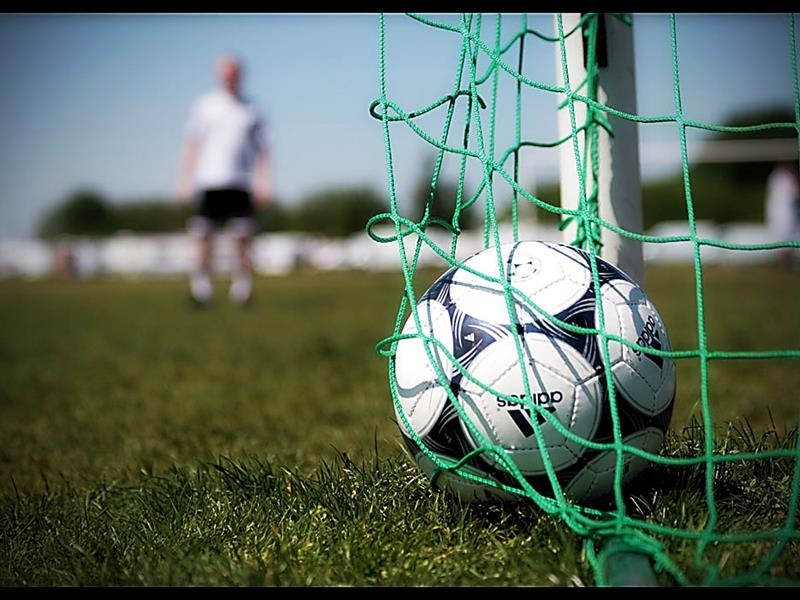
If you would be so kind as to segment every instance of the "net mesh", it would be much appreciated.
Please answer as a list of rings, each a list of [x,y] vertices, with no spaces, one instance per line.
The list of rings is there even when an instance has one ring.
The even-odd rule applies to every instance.
[[[800,445],[729,454],[718,446],[709,400],[709,362],[730,359],[795,360],[800,357],[798,348],[764,351],[722,351],[709,348],[705,313],[701,248],[712,247],[744,251],[800,247],[798,242],[747,244],[725,242],[700,236],[696,222],[687,148],[687,129],[740,133],[779,128],[800,132],[800,103],[794,14],[788,16],[795,122],[765,123],[744,127],[721,126],[687,119],[682,108],[676,15],[669,15],[674,113],[660,116],[630,114],[599,102],[598,14],[584,14],[577,26],[565,31],[562,15],[556,15],[555,36],[529,28],[527,15],[519,16],[519,27],[504,37],[500,15],[496,17],[493,46],[482,40],[482,15],[463,14],[455,24],[411,14],[407,17],[426,27],[447,31],[461,43],[452,92],[421,108],[408,111],[387,94],[386,19],[379,17],[379,97],[370,107],[371,115],[382,122],[391,209],[372,218],[366,228],[374,241],[397,245],[405,286],[392,335],[379,343],[376,351],[389,359],[389,388],[401,419],[439,471],[453,471],[463,478],[526,495],[544,512],[557,516],[578,535],[585,536],[585,553],[593,568],[598,586],[607,583],[605,564],[610,552],[605,541],[623,539],[627,548],[648,555],[656,572],[668,573],[679,584],[745,584],[786,582],[786,578],[772,578],[770,568],[790,544],[795,552],[800,533],[796,525],[800,476]],[[515,315],[514,302],[520,302],[520,293],[506,280],[500,245],[511,240],[501,239],[495,189],[497,181],[511,190],[511,238],[519,242],[519,203],[527,203],[560,216],[562,229],[572,222],[576,227],[575,245],[589,252],[594,289],[599,289],[597,262],[605,229],[647,244],[691,243],[693,255],[698,347],[665,351],[637,345],[606,331],[602,302],[597,302],[597,328],[583,328],[561,321],[524,297],[531,308],[553,323],[574,333],[600,335],[603,364],[609,365],[609,339],[653,355],[699,360],[702,419],[699,452],[670,456],[652,454],[623,443],[617,411],[617,395],[610,368],[605,370],[614,434],[611,444],[588,443],[564,428],[555,419],[551,421],[563,436],[593,448],[614,450],[616,456],[613,510],[599,510],[570,503],[564,496],[546,451],[544,465],[554,493],[551,498],[532,488],[503,449],[487,442],[454,464],[431,452],[410,426],[399,403],[394,358],[399,340],[415,337],[423,341],[428,359],[441,383],[448,380],[432,352],[445,356],[467,377],[471,377],[436,338],[421,333],[401,334],[405,316],[409,311],[418,333],[423,331],[416,309],[418,298],[413,279],[424,246],[451,266],[466,268],[456,257],[463,213],[481,201],[485,203],[483,222],[483,247],[497,249],[498,278],[466,269],[502,288],[509,315]],[[601,219],[598,212],[599,160],[598,142],[601,128],[614,135],[608,115],[639,123],[673,123],[678,129],[689,234],[671,236],[644,235],[628,231]],[[678,528],[628,514],[621,480],[624,455],[629,453],[672,468],[702,467],[707,518],[702,526]],[[787,460],[790,495],[776,525],[744,532],[719,530],[716,480],[725,464],[774,460]],[[520,184],[520,150],[526,146],[553,147],[562,144],[573,144],[579,187],[578,209],[568,210],[541,200]],[[420,219],[403,215],[398,205],[390,130],[392,124],[402,124],[437,150],[430,196]],[[571,134],[553,142],[541,142],[522,138],[521,97],[526,86],[563,97],[560,108],[569,111]],[[560,59],[564,86],[550,85],[524,75],[524,41],[531,36],[553,44]],[[499,82],[501,77],[514,78],[515,133],[513,143],[504,150],[495,146]],[[723,558],[709,558],[709,547],[759,542],[772,544],[753,565],[722,577]],[[435,216],[431,206],[445,155],[457,157],[459,168],[458,186],[451,219]],[[519,488],[508,487],[463,468],[473,454],[488,453],[516,478]],[[571,35],[584,35],[586,79],[579,82],[570,82],[565,41]],[[669,537],[696,545],[693,565],[678,564],[666,549]],[[441,136],[436,138],[417,124],[418,118],[440,108],[446,109]],[[447,144],[458,103],[465,103],[463,144],[456,146]],[[467,194],[465,173],[468,161],[478,163],[482,177],[473,194]],[[443,384],[454,407],[478,440],[482,438],[447,385]],[[529,400],[530,389],[523,369],[526,397],[522,402],[545,417],[544,411]],[[431,228],[448,231],[449,246],[437,242]],[[575,107],[580,102],[587,107],[585,121],[577,123]],[[518,361],[524,361],[519,335],[514,332]],[[608,15],[627,25],[633,25],[630,15]],[[543,447],[540,426],[532,419],[539,446]],[[482,74],[477,67],[480,55],[489,63]],[[477,385],[499,397],[505,396],[474,380]],[[392,234],[378,232],[391,223]],[[583,153],[579,146],[579,136],[584,136]]]

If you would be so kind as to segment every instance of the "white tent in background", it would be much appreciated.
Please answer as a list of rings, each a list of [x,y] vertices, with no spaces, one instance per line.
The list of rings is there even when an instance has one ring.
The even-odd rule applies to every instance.
[[[22,240],[0,240],[0,277],[16,277],[37,278],[47,276],[52,272],[53,250],[50,245],[42,241],[34,239],[24,239]]]

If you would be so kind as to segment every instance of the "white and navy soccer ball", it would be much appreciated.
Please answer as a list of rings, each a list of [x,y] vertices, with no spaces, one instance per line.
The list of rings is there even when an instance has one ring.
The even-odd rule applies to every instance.
[[[599,329],[598,298],[602,303],[605,331],[643,347],[667,351],[671,349],[663,321],[641,288],[618,268],[597,257],[600,292],[594,287],[589,254],[575,247],[538,241],[524,241],[500,246],[504,274],[499,271],[497,248],[484,249],[439,277],[419,300],[417,310],[422,334],[439,342],[427,342],[416,336],[398,340],[394,366],[398,404],[394,408],[402,436],[411,455],[436,486],[456,492],[463,500],[518,499],[524,490],[496,453],[478,452],[464,461],[462,470],[520,490],[512,495],[449,470],[440,470],[423,448],[448,464],[457,463],[477,448],[499,446],[533,488],[545,496],[554,497],[545,466],[545,453],[565,496],[575,502],[591,502],[612,494],[616,457],[613,450],[594,450],[560,433],[551,421],[556,419],[565,429],[586,441],[613,443],[613,424],[600,335],[574,333],[548,320],[534,306],[568,324],[589,329]],[[660,452],[671,415],[676,388],[675,365],[670,358],[651,354],[608,339],[609,361],[623,443],[653,453]],[[627,486],[647,468],[648,460],[625,452],[622,485]],[[412,313],[401,333],[419,336],[419,331]],[[500,282],[504,279],[519,292],[507,300]]]

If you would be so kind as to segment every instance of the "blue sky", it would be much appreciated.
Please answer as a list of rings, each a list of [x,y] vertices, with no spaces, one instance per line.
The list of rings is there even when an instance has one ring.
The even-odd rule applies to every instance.
[[[218,54],[235,51],[246,61],[244,89],[267,114],[274,159],[276,196],[285,203],[297,203],[307,194],[329,186],[367,184],[384,193],[387,185],[382,126],[368,115],[368,106],[378,95],[378,18],[375,14],[307,15],[0,15],[0,159],[0,238],[30,236],[43,212],[77,188],[94,188],[115,202],[151,197],[170,198],[174,187],[183,127],[192,99],[214,86],[213,65]],[[787,15],[679,15],[677,23],[684,108],[689,118],[719,123],[736,111],[755,106],[792,103],[788,16]],[[450,91],[460,44],[459,35],[429,28],[401,15],[387,16],[387,81],[389,96],[410,109],[421,107]],[[650,115],[674,113],[668,16],[652,14],[635,16],[638,113]],[[411,186],[431,150],[403,126],[392,126],[399,191]],[[555,98],[538,92],[524,105],[524,137],[550,139],[556,137]],[[525,74],[553,83],[555,58],[544,44],[529,43]],[[641,139],[677,140],[675,125],[641,126]],[[418,122],[434,135],[440,135],[443,110]],[[552,15],[531,15],[530,25],[552,32]],[[513,127],[513,106],[498,113],[498,129]],[[518,28],[519,16],[507,16],[502,23],[505,36]],[[490,44],[494,33],[494,16],[486,16],[483,37]],[[436,17],[455,22],[456,15]]]

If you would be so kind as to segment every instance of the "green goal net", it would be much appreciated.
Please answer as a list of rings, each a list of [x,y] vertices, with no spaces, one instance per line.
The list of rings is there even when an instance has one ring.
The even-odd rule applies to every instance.
[[[800,132],[800,118],[795,15],[786,16],[795,117],[793,121],[756,123],[736,128],[689,119],[683,109],[677,16],[662,16],[668,23],[672,68],[673,112],[665,115],[631,114],[599,96],[606,56],[603,41],[604,18],[633,28],[636,19],[629,15],[584,13],[575,26],[567,27],[561,15],[556,15],[552,33],[531,29],[526,15],[487,18],[475,13],[436,19],[413,14],[402,17],[449,38],[460,49],[448,91],[420,106],[406,106],[393,99],[386,48],[391,37],[386,16],[379,17],[379,94],[369,111],[382,126],[388,178],[389,212],[373,216],[366,228],[376,242],[396,245],[405,286],[392,334],[378,344],[377,351],[388,359],[389,383],[393,400],[400,414],[394,357],[406,317],[415,315],[421,291],[416,277],[423,253],[433,253],[445,268],[463,267],[461,243],[468,216],[482,224],[484,249],[528,237],[519,215],[529,208],[555,216],[562,228],[575,232],[571,243],[600,258],[608,232],[648,245],[690,244],[694,303],[682,309],[696,316],[697,346],[660,351],[678,364],[678,401],[697,404],[698,415],[689,426],[668,433],[664,451],[655,455],[623,444],[617,427],[611,448],[616,453],[614,497],[605,509],[568,502],[550,468],[547,472],[554,494],[543,494],[532,488],[510,460],[504,462],[519,484],[511,487],[581,536],[598,585],[618,582],[611,566],[613,557],[642,557],[662,582],[711,585],[798,584],[800,543],[797,514],[800,485],[800,446],[795,425],[761,434],[740,423],[716,422],[711,400],[714,395],[712,365],[722,361],[780,362],[784,370],[797,371],[800,344],[783,348],[724,350],[709,343],[703,255],[707,249],[747,252],[800,248],[799,242],[739,243],[705,236],[698,224],[687,138],[691,131],[719,132],[731,135],[779,129],[794,137]],[[661,122],[676,128],[684,192],[673,201],[685,203],[688,231],[685,235],[646,235],[601,218],[598,199],[602,178],[601,134],[615,135],[611,117],[644,126]],[[575,208],[543,199],[525,186],[523,152],[528,148],[551,148],[572,145],[577,181]],[[403,167],[393,154],[392,135],[401,130],[421,140],[434,156],[428,200],[416,214],[397,196],[396,171]],[[632,502],[620,482],[624,458],[631,452],[644,457],[685,496],[678,502],[665,489]],[[557,115],[523,114],[525,94],[532,90],[558,97],[558,109],[569,115],[570,132],[559,139],[542,140],[529,137],[527,124],[538,119],[555,119]],[[527,74],[525,44],[533,42],[551,44],[563,84],[552,85]],[[586,78],[571,82],[566,49],[570,36],[583,36]],[[461,461],[454,464],[429,453],[437,468],[486,485],[504,487],[473,472]],[[607,332],[600,307],[598,328],[573,331],[600,336],[604,364],[609,365],[608,339],[633,347],[631,343]],[[456,166],[457,184],[448,196],[436,194],[446,160]],[[498,115],[503,111],[514,114],[514,131],[508,143],[497,134]],[[682,379],[681,362],[697,361],[697,382],[687,386]],[[510,82],[511,100],[502,104],[498,88]],[[609,378],[609,404],[614,412],[617,391]],[[429,353],[437,340],[417,332]],[[597,261],[592,260],[592,280],[599,290]],[[430,361],[442,382],[447,379],[435,361]],[[626,567],[620,560],[617,569],[644,569],[641,563]],[[498,201],[500,193],[511,199],[506,209]],[[500,280],[507,298],[513,297],[509,284]],[[694,503],[697,511],[685,514],[686,502]],[[497,448],[479,447],[474,451],[497,453]],[[474,183],[466,174],[479,173]],[[636,347],[658,355],[658,350]],[[498,254],[498,272],[504,271]]]

